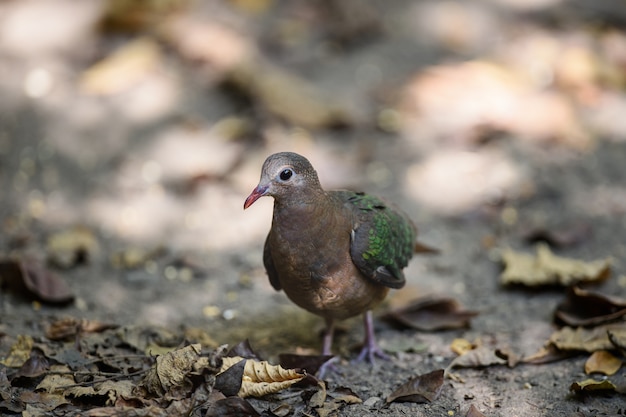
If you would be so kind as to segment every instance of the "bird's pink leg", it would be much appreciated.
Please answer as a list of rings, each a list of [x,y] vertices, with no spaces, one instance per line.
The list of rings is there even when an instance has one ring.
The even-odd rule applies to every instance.
[[[378,358],[388,360],[389,356],[384,353],[379,347],[376,343],[373,322],[372,313],[369,309],[364,315],[364,319],[365,335],[364,345],[356,361],[362,361],[366,359],[371,363],[375,363],[375,358]]]
[[[322,355],[332,355],[332,345],[334,333],[334,320],[330,318],[325,319],[326,324],[326,328],[324,332],[323,339]],[[335,363],[337,358],[332,358],[320,367],[317,373],[318,378],[323,379],[329,371],[336,371]]]
[[[325,320],[326,324],[326,328],[324,332],[323,338],[323,342],[322,355],[331,355],[333,338],[334,334],[334,320],[331,318],[326,318]]]

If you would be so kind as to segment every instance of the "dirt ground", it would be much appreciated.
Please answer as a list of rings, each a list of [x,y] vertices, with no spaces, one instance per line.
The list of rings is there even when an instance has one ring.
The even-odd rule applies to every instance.
[[[593,289],[626,298],[626,243],[624,162],[626,158],[626,12],[612,1],[446,1],[346,2],[342,7],[329,2],[224,1],[170,1],[164,10],[154,6],[108,9],[105,2],[22,0],[2,2],[0,15],[0,256],[50,261],[49,237],[81,226],[95,239],[84,264],[65,268],[50,266],[69,286],[76,299],[68,305],[58,306],[28,300],[3,290],[0,296],[0,359],[18,334],[41,338],[46,325],[58,317],[86,318],[124,325],[160,325],[178,333],[186,328],[202,328],[218,345],[248,339],[256,350],[272,361],[282,352],[314,352],[320,347],[321,320],[297,308],[270,287],[262,263],[262,246],[271,221],[271,199],[263,199],[244,212],[243,201],[256,184],[264,158],[275,151],[291,150],[309,157],[326,188],[356,188],[390,199],[412,216],[420,232],[420,240],[441,250],[438,256],[416,256],[406,270],[408,287],[394,292],[376,314],[417,296],[442,295],[457,298],[465,308],[479,312],[468,329],[428,332],[399,329],[377,318],[376,327],[381,346],[391,354],[392,360],[371,365],[351,363],[363,334],[359,318],[344,321],[334,347],[341,356],[337,372],[327,376],[329,386],[348,386],[365,402],[343,407],[338,416],[465,415],[472,404],[487,416],[626,416],[624,394],[573,395],[569,385],[588,378],[583,369],[587,354],[548,364],[455,369],[461,380],[446,379],[440,397],[430,404],[383,403],[392,390],[413,376],[446,367],[456,356],[449,347],[456,337],[493,346],[508,346],[523,356],[539,351],[556,328],[552,314],[566,293],[563,287],[505,287],[499,282],[502,248],[535,251],[525,237],[533,231],[581,232],[553,251],[559,255],[584,260],[612,258],[612,276]],[[150,253],[134,267],[120,267],[115,258],[133,251]],[[251,401],[260,413],[276,404],[268,399]],[[624,367],[610,379],[624,383]]]

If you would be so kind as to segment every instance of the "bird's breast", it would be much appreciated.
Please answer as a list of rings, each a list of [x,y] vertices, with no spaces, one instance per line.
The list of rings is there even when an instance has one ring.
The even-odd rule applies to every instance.
[[[313,313],[324,317],[342,319],[354,316],[372,308],[385,298],[388,291],[386,287],[376,284],[362,275],[352,261],[350,254],[350,225],[341,225],[331,221],[326,223],[319,221],[306,224],[298,228],[273,227],[269,242],[271,253],[281,287],[292,301],[301,307]]]

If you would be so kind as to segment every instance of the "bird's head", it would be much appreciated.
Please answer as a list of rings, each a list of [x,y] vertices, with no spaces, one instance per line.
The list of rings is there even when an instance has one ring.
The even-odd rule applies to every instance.
[[[265,161],[262,168],[261,177],[258,185],[246,199],[244,205],[245,210],[261,197],[266,196],[270,196],[274,197],[276,201],[284,201],[291,198],[295,200],[302,198],[322,190],[316,172],[308,160],[299,154],[288,152],[281,152],[269,156]]]

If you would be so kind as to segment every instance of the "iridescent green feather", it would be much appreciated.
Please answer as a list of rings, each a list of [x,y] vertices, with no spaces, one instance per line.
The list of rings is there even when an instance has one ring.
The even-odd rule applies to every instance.
[[[404,277],[402,270],[407,264],[413,255],[416,233],[415,227],[405,214],[392,208],[379,198],[367,194],[345,191],[336,192],[336,194],[353,213],[353,236],[351,246],[351,256],[353,261],[363,274],[377,282],[393,288],[401,288],[404,284]]]

